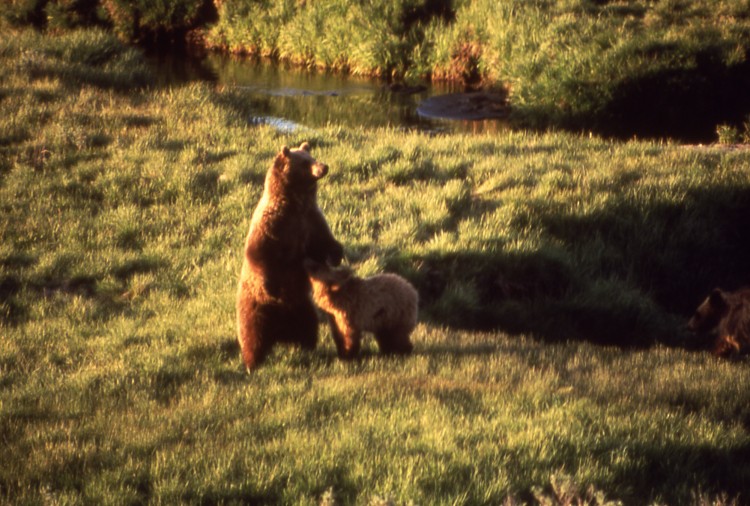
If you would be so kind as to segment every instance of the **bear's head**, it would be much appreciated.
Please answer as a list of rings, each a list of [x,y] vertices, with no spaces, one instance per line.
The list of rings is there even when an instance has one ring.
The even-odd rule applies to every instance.
[[[721,290],[716,287],[711,293],[700,305],[695,311],[688,323],[688,329],[695,332],[707,332],[712,330],[717,327],[723,317],[725,317],[729,310],[729,303],[726,294]]]
[[[328,166],[317,161],[310,153],[311,149],[309,143],[305,142],[295,149],[291,149],[284,145],[276,157],[272,169],[275,175],[281,179],[287,187],[291,187],[305,189],[315,189],[317,180],[325,176],[328,171]]]
[[[314,285],[321,285],[334,292],[338,290],[355,275],[349,266],[342,266],[335,268],[330,267],[329,265],[311,260],[306,258],[304,265],[309,277]]]

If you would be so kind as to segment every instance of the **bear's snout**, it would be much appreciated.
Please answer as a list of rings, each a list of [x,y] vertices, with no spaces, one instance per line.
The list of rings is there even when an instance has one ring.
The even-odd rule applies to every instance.
[[[315,163],[312,167],[312,172],[314,177],[317,179],[324,177],[328,172],[328,166],[325,164],[319,163]]]

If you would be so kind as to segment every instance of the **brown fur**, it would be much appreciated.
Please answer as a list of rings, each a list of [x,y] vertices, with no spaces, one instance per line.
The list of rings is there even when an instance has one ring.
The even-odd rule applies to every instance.
[[[688,329],[697,332],[710,332],[715,331],[716,335],[712,351],[716,356],[726,356],[750,352],[750,288],[744,288],[734,292],[726,292],[716,288],[711,293],[697,309],[688,323]]]
[[[355,276],[347,266],[335,269],[321,263],[305,262],[313,287],[313,297],[317,305],[328,314],[331,331],[340,357],[346,359],[357,358],[361,346],[362,332],[372,332],[382,353],[391,354],[409,354],[414,347],[409,338],[417,323],[418,309],[418,292],[408,281],[394,274],[382,274],[363,279]]]
[[[244,363],[248,370],[259,364],[277,341],[295,343],[312,350],[317,344],[317,316],[311,296],[311,285],[303,263],[307,258],[339,264],[344,250],[334,238],[316,202],[317,180],[327,175],[328,167],[312,158],[308,143],[303,143],[299,149],[290,149],[284,146],[267,173],[263,194],[253,214],[244,247],[243,264],[238,286],[237,303],[237,316],[238,338]]]

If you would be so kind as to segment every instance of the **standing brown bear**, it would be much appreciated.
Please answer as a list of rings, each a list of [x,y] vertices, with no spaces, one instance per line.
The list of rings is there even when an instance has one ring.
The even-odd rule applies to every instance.
[[[716,288],[696,310],[688,324],[690,330],[698,332],[710,332],[716,330],[717,334],[714,342],[713,353],[718,356],[726,356],[750,351],[750,288],[745,288],[732,292],[726,292]]]
[[[328,314],[331,332],[340,358],[349,359],[357,357],[360,349],[363,330],[373,332],[381,352],[387,354],[409,354],[413,348],[409,338],[417,323],[418,311],[418,292],[408,281],[394,274],[382,274],[363,279],[354,275],[350,268],[344,267],[334,269],[323,263],[306,261],[305,265],[312,281],[314,299],[317,305]]]
[[[306,349],[314,349],[317,343],[318,320],[311,294],[311,285],[304,264],[306,258],[338,265],[343,257],[343,247],[334,238],[316,201],[317,181],[328,173],[328,167],[311,156],[309,143],[304,143],[296,150],[284,146],[266,175],[263,194],[253,214],[245,244],[242,269],[239,281],[236,310],[237,316],[238,338],[245,367],[249,370],[260,364],[276,342],[295,343]]]

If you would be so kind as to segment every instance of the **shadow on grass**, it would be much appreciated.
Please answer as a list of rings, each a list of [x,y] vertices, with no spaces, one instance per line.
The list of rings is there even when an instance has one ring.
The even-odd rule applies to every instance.
[[[0,321],[7,324],[16,325],[28,318],[28,310],[24,304],[20,301],[19,294],[22,288],[22,284],[18,277],[13,275],[7,275],[0,278]]]
[[[696,64],[693,68],[667,69],[622,82],[613,90],[612,97],[592,126],[602,134],[625,138],[635,136],[649,138],[676,138],[691,142],[709,142],[715,139],[717,125],[727,123],[740,126],[750,111],[750,63],[746,62],[737,65],[727,66],[716,48],[709,48],[695,56]]]
[[[634,347],[648,346],[656,342],[681,345],[687,336],[683,327],[689,315],[711,289],[717,286],[731,290],[750,282],[750,188],[727,186],[689,190],[679,203],[619,200],[598,212],[582,215],[558,213],[550,207],[539,207],[523,220],[526,224],[543,230],[544,245],[535,251],[492,254],[471,252],[405,257],[393,252],[386,264],[386,270],[400,272],[415,284],[421,296],[421,317],[433,323],[471,330],[501,330],[515,334],[532,334],[545,340],[584,340],[600,344]]]
[[[67,278],[46,278],[42,280],[30,280],[12,274],[0,277],[0,321],[10,325],[18,325],[27,321],[30,313],[29,308],[30,304],[29,296],[37,297],[38,296],[49,297],[59,294],[74,296],[82,296],[96,301],[95,317],[105,319],[124,309],[125,304],[112,293],[98,293],[96,286],[99,281],[93,276],[74,276]]]
[[[746,91],[750,86],[750,63],[726,64],[720,47],[710,45],[696,54],[679,55],[680,48],[667,46],[642,49],[655,54],[632,55],[636,57],[661,55],[665,57],[664,64],[620,80],[604,91],[602,83],[571,79],[565,85],[565,92],[577,110],[560,110],[557,105],[535,105],[520,107],[514,110],[511,122],[524,126],[533,126],[545,130],[551,126],[572,131],[592,131],[602,136],[624,139],[634,138],[678,139],[684,142],[714,142],[717,125],[728,124],[740,128],[750,112],[750,95]],[[674,67],[667,63],[671,59],[692,58],[695,64],[685,67]]]
[[[123,261],[112,266],[109,271],[92,274],[79,274],[75,272],[76,257],[61,256],[56,264],[42,272],[36,273],[30,272],[26,269],[36,264],[38,259],[22,253],[16,253],[0,259],[0,265],[17,272],[0,275],[0,322],[13,326],[25,323],[29,319],[30,311],[39,297],[49,298],[58,297],[83,297],[93,302],[93,309],[89,316],[95,320],[107,320],[131,309],[131,303],[128,299],[128,285],[132,278],[139,274],[157,273],[170,267],[169,262],[153,255],[143,255]],[[174,297],[186,297],[190,290],[183,282],[177,280],[164,286]],[[111,276],[117,283],[107,283],[106,278]]]
[[[479,357],[487,356],[498,351],[500,347],[496,345],[487,343],[468,344],[457,343],[453,344],[433,344],[427,347],[416,345],[412,355],[425,356],[450,356],[462,358]],[[369,353],[373,356],[382,356],[378,353],[373,351]]]
[[[605,481],[591,483],[595,490],[606,491],[606,498],[634,506],[644,506],[654,504],[746,504],[743,500],[750,491],[744,464],[750,456],[750,445],[745,444],[726,449],[664,441],[624,443],[620,436],[603,438],[598,442],[584,448],[575,441],[555,441],[559,451],[556,458],[545,463],[556,469],[576,470],[581,459],[590,459],[592,466],[608,470]],[[536,504],[539,497],[560,498],[552,485],[539,490],[521,490],[518,495],[522,500]],[[600,501],[563,501],[543,502],[543,504],[604,504]],[[623,454],[628,456],[624,461],[613,464],[612,455]],[[702,501],[695,495],[700,494]],[[718,500],[708,500],[712,497]]]
[[[52,64],[35,64],[30,71],[30,75],[34,80],[47,79],[59,79],[66,87],[80,89],[81,85],[86,85],[101,89],[125,92],[146,87],[149,83],[149,76],[145,69],[139,69],[131,70],[123,69],[119,72],[90,65],[65,63],[54,63]]]
[[[638,463],[631,468],[612,469],[613,474],[612,483],[616,483],[622,492],[618,495],[626,504],[645,505],[656,502],[668,504],[685,504],[694,503],[696,491],[712,496],[725,495],[729,498],[746,498],[750,493],[750,485],[747,480],[747,470],[744,464],[750,457],[750,445],[746,444],[724,450],[708,447],[656,442],[652,445],[638,445],[627,448],[628,452],[638,456]],[[615,449],[613,448],[601,448],[602,455]],[[601,454],[594,448],[593,454]],[[611,442],[618,445],[621,442]]]

